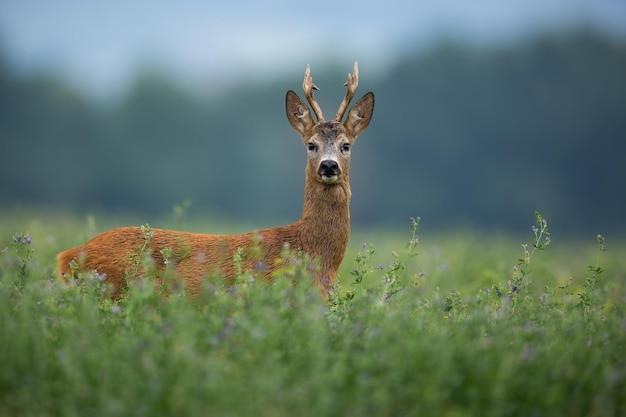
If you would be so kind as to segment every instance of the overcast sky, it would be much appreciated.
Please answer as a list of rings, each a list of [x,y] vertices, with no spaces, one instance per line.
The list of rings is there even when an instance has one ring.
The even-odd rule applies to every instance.
[[[139,67],[156,65],[182,80],[225,85],[235,79],[275,76],[296,69],[301,70],[307,62],[313,66],[335,61],[350,67],[353,60],[358,58],[362,66],[377,72],[407,47],[425,47],[443,36],[459,38],[472,43],[504,42],[542,30],[556,30],[582,23],[624,36],[626,32],[626,0],[448,0],[355,2],[323,0],[304,2],[294,0],[278,2],[218,2],[184,0],[161,2],[157,0],[111,0],[100,2],[80,0],[1,0],[0,5],[0,46],[11,62],[24,71],[52,70],[85,90],[99,94],[122,89]]]

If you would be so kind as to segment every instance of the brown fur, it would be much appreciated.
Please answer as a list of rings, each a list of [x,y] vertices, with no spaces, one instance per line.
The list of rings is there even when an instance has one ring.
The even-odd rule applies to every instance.
[[[116,297],[126,285],[126,280],[134,278],[141,273],[136,268],[138,252],[143,246],[151,253],[156,265],[163,267],[164,261],[161,250],[168,248],[173,252],[177,272],[185,281],[187,291],[194,296],[200,291],[202,278],[210,274],[231,278],[236,274],[233,258],[238,248],[248,248],[257,244],[263,253],[261,261],[268,279],[277,266],[276,262],[285,243],[292,249],[303,252],[319,262],[320,267],[315,275],[316,282],[324,294],[333,286],[348,243],[350,231],[350,219],[349,206],[351,194],[349,180],[349,154],[339,158],[342,174],[336,183],[326,184],[320,181],[317,171],[319,156],[309,155],[306,172],[303,213],[301,219],[289,225],[236,235],[211,235],[159,229],[152,229],[152,238],[146,239],[140,227],[124,227],[110,230],[98,235],[83,245],[59,253],[57,257],[57,267],[60,277],[67,277],[72,271],[69,264],[74,260],[81,271],[95,271],[106,276],[106,282],[113,287]],[[306,145],[308,141],[324,142],[338,150],[341,141],[352,144],[358,135],[368,126],[373,110],[373,95],[369,92],[352,109],[347,121],[343,124],[339,121],[314,123],[306,107],[294,92],[287,93],[287,116],[294,129],[299,132]]]

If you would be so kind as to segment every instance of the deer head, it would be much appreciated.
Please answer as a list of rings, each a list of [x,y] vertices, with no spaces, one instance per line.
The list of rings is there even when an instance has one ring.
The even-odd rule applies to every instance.
[[[340,183],[348,178],[351,149],[357,138],[368,126],[373,115],[374,103],[374,94],[370,92],[366,93],[351,109],[345,122],[341,122],[358,85],[358,65],[355,61],[353,72],[349,74],[346,83],[346,94],[341,103],[334,119],[329,121],[325,120],[322,111],[313,94],[313,90],[319,90],[313,82],[310,67],[306,67],[303,83],[304,94],[315,115],[315,120],[309,109],[293,90],[288,90],[286,97],[286,107],[287,117],[292,127],[301,137],[307,150],[307,177],[312,178],[325,185],[332,186]]]

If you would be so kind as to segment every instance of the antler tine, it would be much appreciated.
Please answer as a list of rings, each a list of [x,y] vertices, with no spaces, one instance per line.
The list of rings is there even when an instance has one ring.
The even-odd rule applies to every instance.
[[[310,67],[311,66],[307,65],[304,76],[303,85],[304,94],[313,110],[316,116],[318,122],[324,121],[324,117],[321,108],[315,99],[313,95],[313,90],[319,91],[319,88],[313,83],[313,79],[311,73]]]
[[[359,72],[358,67],[358,62],[355,61],[352,73],[349,73],[346,81],[343,86],[346,86],[346,94],[341,103],[338,110],[336,115],[335,120],[340,122],[342,119],[350,102],[354,95],[357,89],[358,85]]]

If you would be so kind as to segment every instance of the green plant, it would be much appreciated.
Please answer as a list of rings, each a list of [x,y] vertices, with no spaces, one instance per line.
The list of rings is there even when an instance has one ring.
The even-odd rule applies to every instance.
[[[521,245],[522,249],[522,256],[518,259],[517,263],[513,268],[512,278],[509,283],[509,290],[512,297],[520,293],[525,291],[530,284],[528,277],[530,270],[532,258],[536,251],[541,251],[546,249],[551,243],[551,235],[549,230],[548,223],[541,213],[535,211],[535,223],[532,227],[533,234],[531,238],[530,249],[529,244],[525,243]]]
[[[257,265],[254,247],[237,252],[238,276],[228,283],[218,276],[205,278],[200,296],[192,300],[176,285],[175,266],[186,252],[173,246],[153,255],[148,249],[152,229],[144,226],[142,246],[133,259],[140,277],[129,281],[129,288],[119,302],[110,299],[105,277],[91,270],[67,282],[49,279],[54,260],[42,238],[55,225],[45,225],[43,231],[26,229],[34,238],[3,232],[8,246],[0,254],[0,415],[131,415],[156,417],[170,415],[350,416],[373,415],[440,416],[469,415],[616,416],[626,410],[626,364],[623,358],[626,341],[624,334],[626,246],[616,241],[607,252],[604,237],[597,238],[598,255],[583,280],[575,275],[564,285],[561,277],[582,268],[579,243],[562,242],[536,262],[531,245],[545,248],[546,222],[541,217],[522,268],[534,281],[511,294],[510,281],[502,280],[487,286],[475,275],[475,264],[489,264],[498,278],[506,275],[513,240],[495,241],[464,234],[457,238],[438,238],[436,252],[433,245],[418,246],[416,221],[412,222],[408,245],[403,237],[358,247],[344,262],[348,272],[328,303],[312,282],[316,263],[286,246],[276,261],[280,266],[270,282],[263,281],[264,265]],[[441,262],[438,251],[452,264],[446,276],[436,275],[415,285],[415,271],[432,269]],[[388,265],[381,264],[380,253],[398,247]],[[481,241],[481,251],[475,251],[475,241]],[[570,290],[580,285],[582,293]]]

